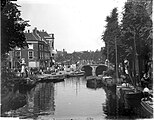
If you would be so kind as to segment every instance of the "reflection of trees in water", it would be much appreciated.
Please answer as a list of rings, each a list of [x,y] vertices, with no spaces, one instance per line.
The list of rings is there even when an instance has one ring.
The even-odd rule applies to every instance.
[[[103,108],[104,114],[108,115],[107,116],[106,118],[111,119],[115,119],[113,118],[119,119],[117,118],[124,119],[133,119],[139,117],[140,117],[131,110],[129,110],[125,109],[122,103],[122,102],[124,102],[119,99],[118,98],[116,94],[116,86],[112,87],[109,88],[105,87],[104,88],[104,89],[106,93],[106,103],[103,103]]]
[[[55,111],[54,100],[54,84],[52,83],[42,83],[40,84],[33,90],[28,94],[28,105],[30,110],[31,108],[31,112],[37,113],[44,112],[52,112],[54,114],[53,110],[54,111]]]
[[[103,104],[103,109],[104,113],[107,115],[107,118],[116,118],[117,112],[117,104],[116,91],[115,87],[110,88],[104,87],[104,89],[106,93],[106,104]]]

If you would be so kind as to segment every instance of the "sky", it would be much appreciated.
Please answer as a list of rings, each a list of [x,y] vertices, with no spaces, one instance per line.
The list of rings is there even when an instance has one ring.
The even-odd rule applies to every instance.
[[[125,0],[17,0],[17,4],[21,6],[19,9],[21,12],[21,17],[25,20],[29,20],[29,24],[32,26],[26,28],[26,30],[31,30],[35,28],[36,26],[38,30],[43,30],[47,31],[48,34],[54,33],[55,37],[54,48],[60,51],[64,49],[69,53],[71,53],[75,51],[93,51],[100,50],[104,45],[103,41],[101,40],[101,36],[103,33],[105,29],[106,22],[105,21],[106,17],[109,16],[113,8],[117,7],[119,12],[121,12],[124,5]]]

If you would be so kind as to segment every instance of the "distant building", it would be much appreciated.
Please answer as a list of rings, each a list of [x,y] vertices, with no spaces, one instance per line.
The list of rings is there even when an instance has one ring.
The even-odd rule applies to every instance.
[[[50,67],[52,65],[52,61],[54,56],[53,50],[54,52],[54,35],[53,33],[51,37],[47,32],[43,30],[41,31],[37,30],[35,27],[31,33],[29,30],[26,32],[25,33],[26,40],[28,44],[28,47],[22,48],[15,48],[14,51],[11,52],[12,60],[11,58],[12,63],[11,67],[14,68],[19,68],[20,66],[21,59],[25,59],[25,65],[29,67],[29,68],[33,67],[32,68],[38,67],[36,68],[43,68]]]

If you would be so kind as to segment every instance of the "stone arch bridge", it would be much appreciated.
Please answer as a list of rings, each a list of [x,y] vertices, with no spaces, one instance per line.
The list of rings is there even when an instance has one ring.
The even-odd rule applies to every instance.
[[[103,73],[103,71],[106,71],[108,67],[104,64],[90,64],[88,65],[81,65],[80,68],[82,71],[85,71],[85,75],[88,76],[97,76]]]

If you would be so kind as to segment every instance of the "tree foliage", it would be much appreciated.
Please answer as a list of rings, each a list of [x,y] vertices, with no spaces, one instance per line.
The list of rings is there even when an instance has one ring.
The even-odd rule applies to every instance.
[[[5,1],[1,2],[1,53],[4,54],[11,50],[17,46],[18,47],[23,47],[28,44],[26,44],[26,39],[23,31],[24,31],[26,26],[28,26],[28,25],[27,21],[25,21],[19,16],[21,15],[19,10],[18,9],[19,6],[16,4],[9,1]]]
[[[2,94],[7,94],[7,91],[12,90],[15,83],[12,79],[16,77],[15,72],[10,69],[9,70],[10,64],[9,65],[10,60],[9,57],[10,57],[8,53],[10,51],[17,46],[18,47],[23,47],[27,45],[25,36],[23,31],[24,31],[26,26],[28,26],[28,25],[27,21],[25,21],[19,16],[21,15],[19,10],[18,9],[19,6],[17,4],[13,3],[8,0],[2,0],[1,3],[1,64],[2,62],[1,67],[1,88]]]
[[[144,68],[143,67],[148,60],[149,60],[150,56],[148,56],[152,54],[152,37],[150,37],[152,33],[152,21],[149,16],[146,10],[145,4],[143,2],[141,3],[137,3],[135,4],[131,2],[129,2],[125,4],[122,22],[121,27],[121,36],[122,42],[124,46],[124,58],[129,60],[131,65],[130,67],[135,71],[134,66],[136,57],[135,56],[136,54],[139,61],[139,65],[140,75]]]
[[[115,57],[116,59],[115,54],[115,41],[117,44],[116,43],[118,51],[122,48],[120,45],[121,44],[120,39],[120,27],[118,23],[118,17],[117,8],[114,8],[112,11],[111,15],[106,17],[106,23],[107,21],[106,29],[102,36],[102,38],[105,43],[105,47],[104,51],[106,51],[106,56],[108,56],[109,61],[114,64],[115,64],[115,60],[116,62]],[[118,54],[119,57],[117,58],[120,58],[121,54]]]

